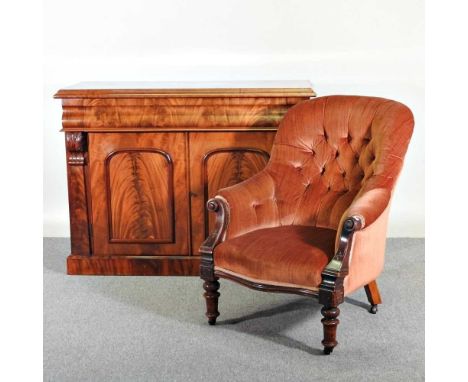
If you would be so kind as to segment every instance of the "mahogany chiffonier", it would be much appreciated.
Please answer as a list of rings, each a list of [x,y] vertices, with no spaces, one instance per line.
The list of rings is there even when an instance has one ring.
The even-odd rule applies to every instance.
[[[263,169],[268,160],[276,129],[287,110],[297,103],[315,95],[308,81],[277,81],[273,82],[221,83],[83,83],[57,91],[54,97],[62,100],[63,116],[62,121],[65,134],[71,237],[71,253],[67,260],[68,275],[198,275],[200,260],[198,249],[214,224],[205,208],[206,201],[214,196],[218,189],[241,182]]]

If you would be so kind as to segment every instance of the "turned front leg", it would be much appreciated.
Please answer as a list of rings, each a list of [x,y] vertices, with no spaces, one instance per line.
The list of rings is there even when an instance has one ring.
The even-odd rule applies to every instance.
[[[220,295],[218,291],[220,285],[217,277],[212,281],[206,280],[203,285],[205,291],[204,295],[206,302],[206,306],[207,310],[206,312],[206,316],[210,325],[215,325],[217,317],[219,316],[218,305],[218,299]]]
[[[338,343],[336,340],[336,333],[339,322],[338,318],[340,311],[338,307],[323,306],[321,312],[324,318],[321,321],[323,325],[324,334],[324,338],[322,342],[324,349],[324,354],[330,354]]]

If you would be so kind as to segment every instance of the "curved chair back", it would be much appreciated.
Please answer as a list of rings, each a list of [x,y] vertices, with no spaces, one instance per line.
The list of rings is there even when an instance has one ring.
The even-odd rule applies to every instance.
[[[290,109],[281,123],[273,146],[271,158],[265,170],[271,176],[273,188],[270,202],[277,215],[281,225],[309,225],[337,229],[341,218],[353,200],[363,192],[378,189],[392,191],[402,166],[404,157],[412,134],[414,122],[410,109],[401,103],[383,98],[356,96],[329,96],[303,102]]]

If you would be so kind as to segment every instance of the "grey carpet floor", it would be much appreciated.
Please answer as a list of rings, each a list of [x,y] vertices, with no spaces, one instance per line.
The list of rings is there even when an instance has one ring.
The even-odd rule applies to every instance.
[[[388,239],[385,269],[378,282],[384,302],[376,316],[367,312],[368,304],[363,290],[351,295],[342,306],[338,334],[339,345],[331,356],[323,356],[321,350],[322,329],[320,307],[314,299],[291,295],[256,292],[221,279],[220,315],[218,325],[211,327],[205,322],[201,282],[197,277],[104,277],[66,276],[65,260],[69,250],[68,239],[46,238],[44,242],[44,381],[51,381],[335,381],[424,381],[424,239]]]

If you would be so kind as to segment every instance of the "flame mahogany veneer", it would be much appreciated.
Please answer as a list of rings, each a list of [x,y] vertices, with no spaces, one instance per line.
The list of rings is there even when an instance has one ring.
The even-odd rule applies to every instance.
[[[71,253],[67,261],[67,273],[77,275],[198,275],[200,262],[198,249],[214,225],[214,220],[205,210],[205,204],[219,189],[234,185],[258,173],[267,163],[277,127],[288,109],[294,105],[315,95],[307,82],[265,83],[256,86],[233,83],[232,87],[212,86],[203,84],[182,88],[171,85],[142,83],[130,88],[128,84],[85,84],[61,90],[54,97],[62,100],[63,114],[62,123],[65,134],[71,237]]]

